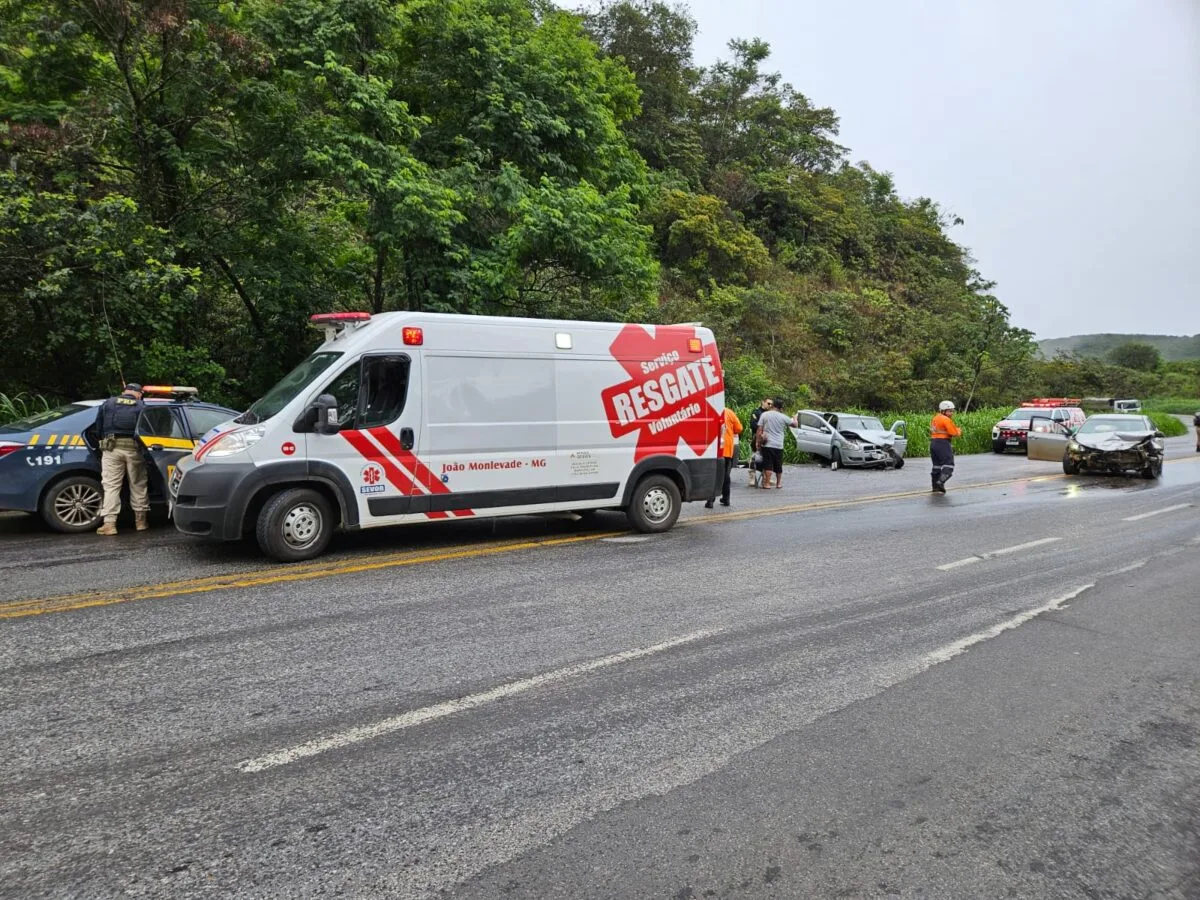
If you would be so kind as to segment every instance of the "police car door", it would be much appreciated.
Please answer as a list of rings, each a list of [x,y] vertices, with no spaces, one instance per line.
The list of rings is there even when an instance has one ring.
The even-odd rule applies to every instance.
[[[320,393],[331,396],[336,403],[337,424],[334,433],[309,432],[304,435],[310,472],[320,474],[321,465],[332,465],[341,471],[357,495],[361,524],[410,513],[414,496],[420,496],[423,474],[414,454],[421,423],[421,392],[419,388],[419,357],[403,352],[368,353],[335,376]]]
[[[183,420],[180,410],[164,405],[146,405],[139,421],[137,432],[147,463],[148,486],[151,498],[155,500],[165,500],[169,494],[167,488],[176,463],[184,456],[192,452],[194,443]]]

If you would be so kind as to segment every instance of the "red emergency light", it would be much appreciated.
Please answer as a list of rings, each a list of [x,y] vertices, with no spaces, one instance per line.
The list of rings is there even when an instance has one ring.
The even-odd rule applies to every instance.
[[[402,336],[403,344],[407,346],[419,346],[423,345],[423,329],[419,327],[404,327],[402,331]]]
[[[1081,402],[1081,398],[1036,398],[1021,404],[1028,408],[1055,408],[1073,406],[1078,406]]]
[[[317,326],[347,324],[369,321],[372,314],[365,312],[330,312],[310,315],[310,323]]]

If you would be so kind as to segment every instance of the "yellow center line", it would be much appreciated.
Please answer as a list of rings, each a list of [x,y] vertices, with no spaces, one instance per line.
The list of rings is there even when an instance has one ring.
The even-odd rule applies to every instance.
[[[110,592],[94,591],[0,603],[0,619],[9,619],[145,600],[200,594],[327,578],[409,566],[492,556],[500,554],[590,542],[629,534],[623,530],[599,532],[544,539],[525,539],[456,546],[432,552],[410,551],[356,556],[348,559],[263,568],[125,588]],[[820,500],[734,512],[705,515],[680,521],[678,525],[686,527],[828,509],[848,508],[930,495],[930,491],[924,489],[860,497]],[[1065,474],[1041,475],[959,485],[955,493],[1017,484],[1046,482],[1068,478]],[[1199,456],[1170,460],[1166,462],[1195,461]]]

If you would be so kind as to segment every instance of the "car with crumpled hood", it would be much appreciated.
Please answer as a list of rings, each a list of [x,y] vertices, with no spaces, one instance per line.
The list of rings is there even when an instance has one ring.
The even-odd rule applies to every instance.
[[[871,415],[846,412],[821,412],[813,410],[802,410],[796,414],[791,432],[800,451],[828,462],[831,469],[849,467],[902,468],[907,447],[907,426],[903,420],[897,421],[889,428],[885,428],[880,419]]]
[[[1055,422],[1047,430],[1031,431],[1028,439],[1030,459],[1061,460],[1065,474],[1100,474],[1113,475],[1138,474],[1149,480],[1161,477],[1165,450],[1165,438],[1148,417],[1141,415],[1101,414],[1090,417],[1078,428],[1063,427]]]

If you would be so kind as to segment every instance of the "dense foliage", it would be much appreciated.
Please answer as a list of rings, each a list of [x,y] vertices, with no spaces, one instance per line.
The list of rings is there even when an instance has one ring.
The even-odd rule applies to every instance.
[[[771,73],[764,41],[733,41],[727,59],[702,69],[691,61],[695,24],[682,8],[648,0],[609,3],[576,15],[534,0],[0,0],[0,390],[66,397],[102,394],[125,377],[194,382],[211,398],[242,406],[314,345],[305,317],[324,309],[415,309],[648,321],[705,321],[716,330],[727,360],[732,397],[739,403],[769,393],[824,406],[925,409],[945,396],[968,408],[1008,402],[1037,384],[1031,335],[1017,328],[949,231],[957,221],[928,199],[905,200],[885,172],[850,161],[836,141],[838,118]]]

